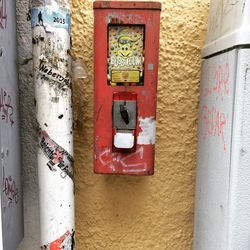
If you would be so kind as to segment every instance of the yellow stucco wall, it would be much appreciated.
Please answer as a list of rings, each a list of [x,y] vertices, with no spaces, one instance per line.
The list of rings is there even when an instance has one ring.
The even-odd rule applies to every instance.
[[[208,5],[209,0],[162,0],[159,79],[158,86],[158,104],[156,158],[155,175],[151,177],[134,177],[94,175],[92,170],[93,166],[93,65],[93,16],[91,0],[72,0],[72,26],[73,54],[77,57],[83,58],[87,65],[90,80],[84,82],[80,80],[74,81],[74,120],[76,191],[76,233],[77,249],[102,249],[106,250],[155,249],[191,249],[193,233],[195,163],[198,105],[200,62],[200,50],[203,45],[207,23]]]

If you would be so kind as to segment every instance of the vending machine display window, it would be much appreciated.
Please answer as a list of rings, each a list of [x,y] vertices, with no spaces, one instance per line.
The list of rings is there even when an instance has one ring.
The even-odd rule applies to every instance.
[[[144,86],[144,37],[145,29],[144,25],[108,25],[108,70],[107,74],[108,84],[112,86]]]

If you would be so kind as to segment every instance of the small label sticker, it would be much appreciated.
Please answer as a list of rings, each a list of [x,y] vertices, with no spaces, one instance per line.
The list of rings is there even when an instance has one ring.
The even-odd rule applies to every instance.
[[[131,82],[138,83],[140,80],[140,72],[138,71],[131,71],[117,70],[113,70],[112,73],[112,82],[116,82],[114,83],[121,82]]]
[[[70,14],[69,10],[63,9],[59,9],[55,11],[53,8],[43,7],[35,7],[33,8],[32,9],[32,16],[31,23],[33,28],[37,26],[44,26],[45,30],[49,27],[60,28],[66,29],[69,33],[70,31]]]
[[[60,72],[59,70],[55,69],[49,65],[45,63],[41,62],[41,63],[39,67],[39,73],[52,80],[56,82],[62,83],[68,86],[70,86],[71,78],[70,80],[69,74],[68,74],[64,72]]]

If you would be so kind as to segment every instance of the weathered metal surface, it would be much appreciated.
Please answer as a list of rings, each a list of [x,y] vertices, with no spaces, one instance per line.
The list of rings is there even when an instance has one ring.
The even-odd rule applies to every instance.
[[[93,4],[94,8],[96,9],[100,8],[101,9],[143,9],[143,10],[147,9],[151,10],[149,9],[161,10],[161,3],[157,2],[142,2],[144,1],[139,2],[133,1],[129,2],[125,1],[95,1]]]
[[[94,13],[95,17],[94,24],[94,85],[95,85],[94,96],[95,103],[94,108],[94,139],[95,149],[94,154],[95,172],[100,173],[142,175],[153,175],[154,169],[155,131],[156,109],[156,100],[158,65],[160,17],[160,3],[144,2],[118,2],[114,1],[106,2],[99,1],[94,3]],[[125,135],[126,131],[118,131],[117,121],[112,114],[119,117],[118,112],[112,113],[112,107],[115,96],[119,99],[115,100],[124,102],[123,112],[124,118],[126,110],[132,114],[136,111],[136,126],[134,130],[127,131],[127,136]],[[126,107],[126,100],[130,101],[133,93],[136,97],[136,109],[131,110]],[[117,145],[132,145],[133,135],[135,138],[135,146],[130,150],[123,148],[118,149],[114,147],[114,140]],[[125,122],[121,128],[128,129],[129,121],[123,118]],[[121,144],[115,140],[124,140]]]

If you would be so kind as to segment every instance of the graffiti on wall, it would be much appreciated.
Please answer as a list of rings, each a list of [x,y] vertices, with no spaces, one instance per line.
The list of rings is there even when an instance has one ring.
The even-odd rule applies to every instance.
[[[6,93],[8,92],[2,88],[0,88],[0,112],[1,120],[5,121],[5,122],[10,124],[12,127],[14,123],[14,117],[13,119],[14,113],[14,109],[12,105],[12,100],[10,94]]]
[[[3,168],[3,178],[2,187],[2,191],[5,196],[9,201],[11,203],[15,203],[17,204],[19,200],[19,191],[16,184],[15,180],[13,179],[11,175],[7,176],[6,176],[5,172],[5,168]]]
[[[7,27],[7,7],[6,0],[0,0],[0,29],[6,29]]]
[[[228,147],[228,143],[225,138],[225,134],[228,127],[229,122],[228,118],[228,114],[223,111],[223,108],[230,97],[230,81],[231,77],[230,66],[228,62],[220,64],[209,66],[206,73],[206,85],[202,93],[202,97],[206,103],[202,104],[201,109],[202,119],[203,125],[203,139],[213,138],[215,137],[219,138],[223,146],[224,153],[226,152]],[[207,101],[211,99],[211,98],[215,100],[213,105]]]

